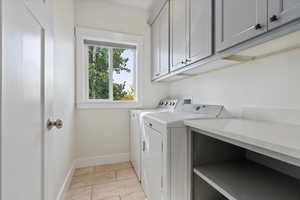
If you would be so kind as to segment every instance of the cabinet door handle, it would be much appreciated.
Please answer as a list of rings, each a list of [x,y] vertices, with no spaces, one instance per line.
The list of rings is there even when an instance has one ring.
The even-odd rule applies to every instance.
[[[48,130],[50,130],[54,127],[58,128],[56,129],[61,129],[63,126],[63,121],[60,119],[55,120],[57,121],[52,121],[49,119],[48,118],[47,125]]]
[[[144,140],[142,143],[142,151],[145,152],[145,149],[146,145]]]
[[[276,15],[272,15],[274,16],[270,17],[270,22],[274,22],[279,20],[279,17]]]
[[[255,29],[258,30],[262,28],[262,25],[261,24],[257,24],[256,26],[255,24]]]
[[[191,62],[191,59],[186,59],[186,63],[187,63]]]

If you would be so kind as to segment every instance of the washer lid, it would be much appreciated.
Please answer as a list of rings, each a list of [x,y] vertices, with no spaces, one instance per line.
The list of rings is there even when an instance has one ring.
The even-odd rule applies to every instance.
[[[216,115],[204,114],[191,113],[183,112],[161,112],[157,113],[150,113],[144,116],[146,122],[152,122],[159,123],[164,126],[169,127],[185,127],[185,126],[183,121],[189,119],[207,119],[216,118]]]

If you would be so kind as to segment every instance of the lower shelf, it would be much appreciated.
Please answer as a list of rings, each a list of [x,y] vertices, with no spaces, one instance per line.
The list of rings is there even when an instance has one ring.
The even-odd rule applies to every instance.
[[[245,160],[243,161],[237,161],[205,165],[194,168],[194,173],[223,195],[230,200],[300,200],[300,180],[286,175],[266,167],[250,161]]]

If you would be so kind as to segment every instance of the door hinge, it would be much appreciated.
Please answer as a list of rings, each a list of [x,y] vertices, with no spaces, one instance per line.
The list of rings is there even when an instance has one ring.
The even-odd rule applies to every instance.
[[[164,152],[164,148],[163,141],[161,145],[162,152]]]
[[[163,190],[163,176],[161,176],[161,190]]]

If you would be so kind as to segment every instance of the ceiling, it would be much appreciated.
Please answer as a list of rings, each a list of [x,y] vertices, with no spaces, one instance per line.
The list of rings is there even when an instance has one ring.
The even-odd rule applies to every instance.
[[[106,1],[119,4],[128,6],[140,8],[148,10],[151,10],[153,7],[154,3],[158,1],[159,0],[104,0]]]

